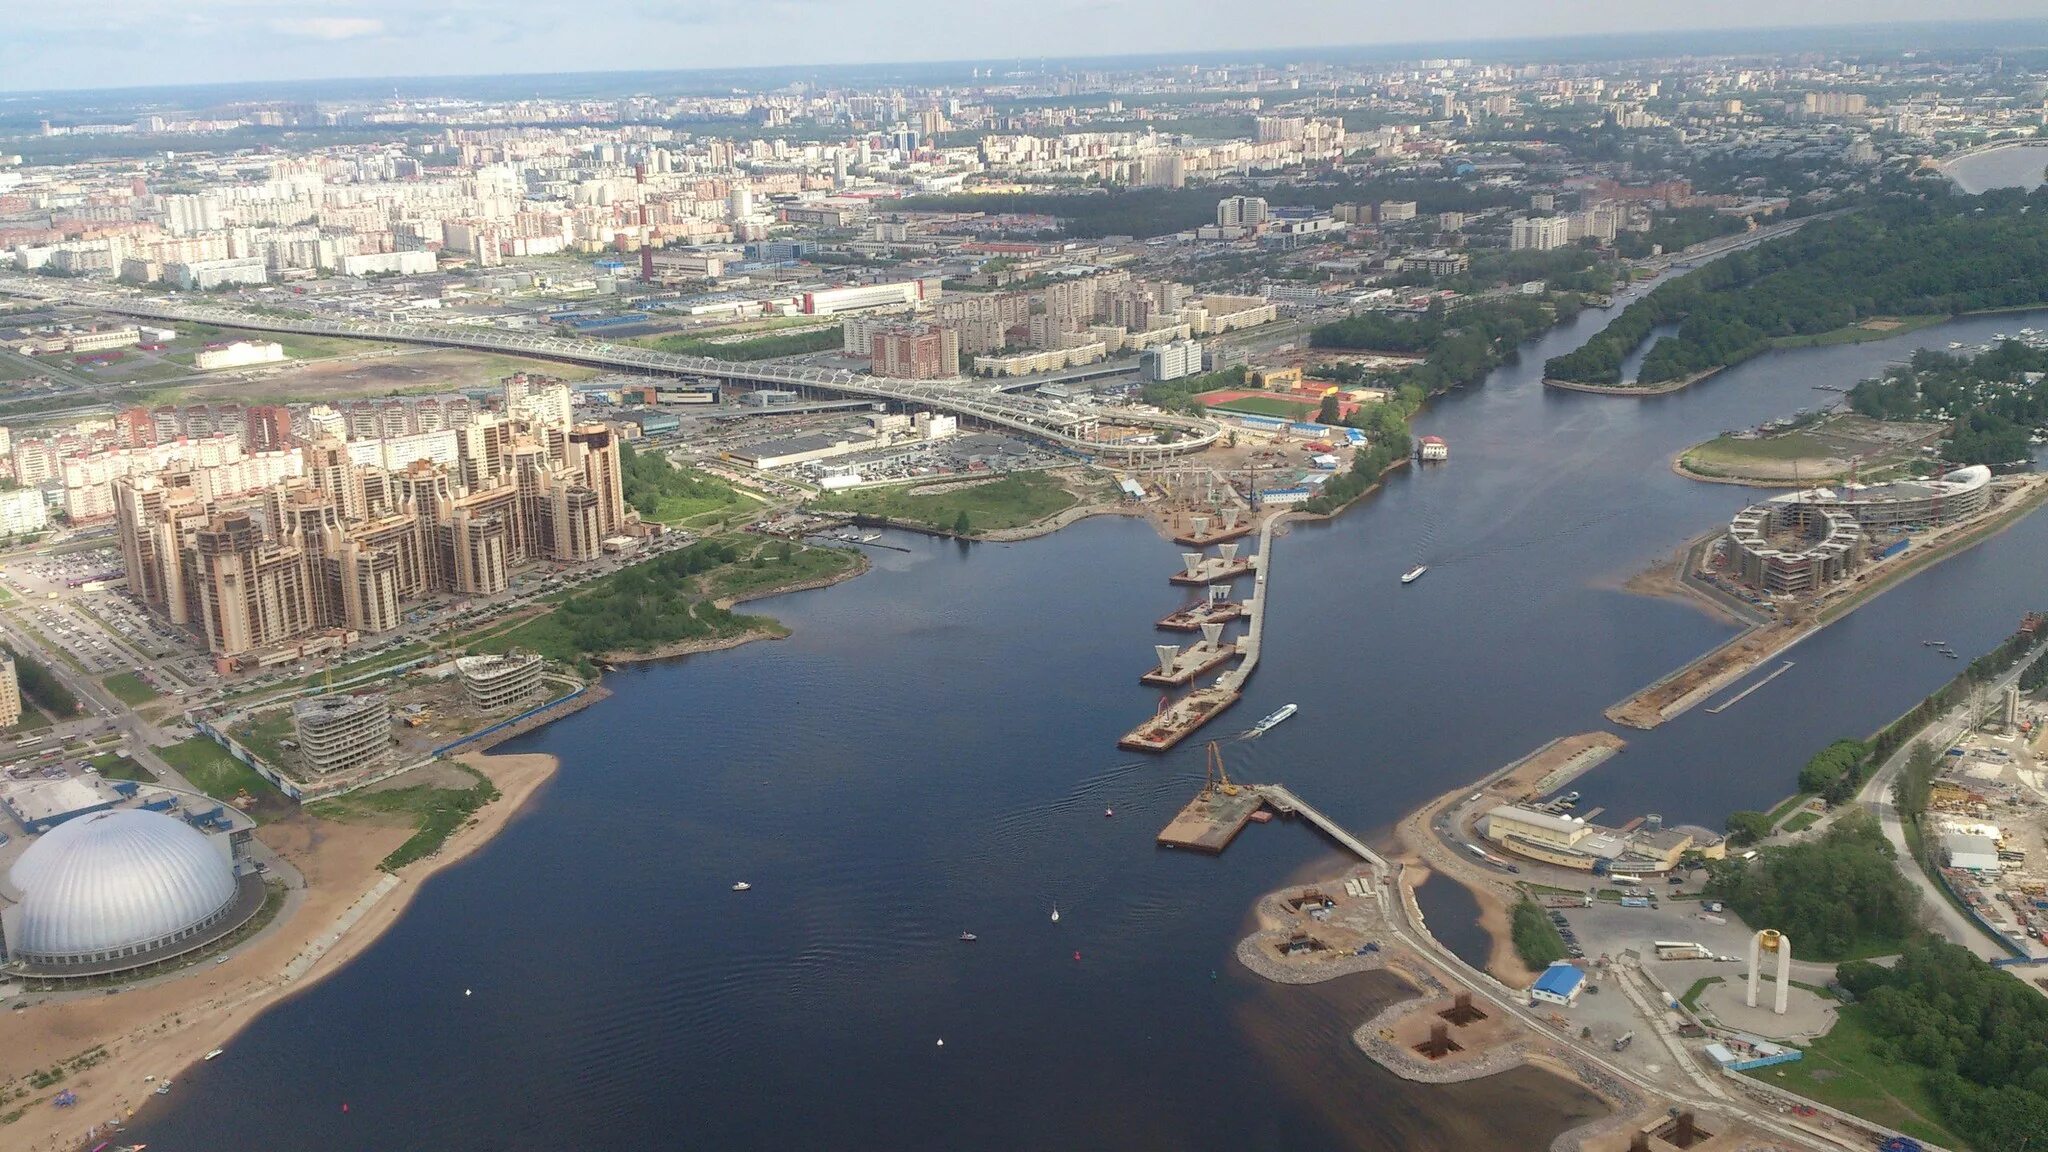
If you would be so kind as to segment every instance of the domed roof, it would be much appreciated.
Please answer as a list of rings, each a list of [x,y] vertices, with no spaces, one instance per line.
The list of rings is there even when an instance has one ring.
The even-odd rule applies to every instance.
[[[212,918],[234,900],[237,888],[232,862],[208,837],[173,817],[141,810],[114,810],[76,818],[52,829],[26,850],[11,869],[8,878],[22,895],[9,950],[27,957],[83,957],[156,945]]]

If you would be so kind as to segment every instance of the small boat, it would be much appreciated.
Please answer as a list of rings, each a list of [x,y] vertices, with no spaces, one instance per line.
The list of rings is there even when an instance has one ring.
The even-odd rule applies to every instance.
[[[1405,585],[1413,582],[1418,579],[1427,571],[1427,565],[1418,565],[1401,576],[1400,582]]]
[[[1951,341],[1948,345],[1949,350],[1955,350],[1960,349],[1964,346],[1961,342],[1955,341]]]
[[[958,938],[960,942],[973,942],[977,940],[978,936],[971,932],[963,931]]]
[[[1935,640],[1931,639],[1923,641],[1923,646],[1934,647],[1947,647],[1946,642],[1942,640]]]
[[[752,886],[750,883],[742,881],[732,885],[731,890],[735,892],[742,892],[749,891]]]
[[[217,1048],[205,1054],[202,1059],[206,1061],[210,1061],[222,1055],[225,1050]]]
[[[859,540],[864,543],[872,543],[878,541],[883,537],[881,531],[870,531],[860,535]]]
[[[1951,659],[1959,659],[1959,656],[1956,652],[1948,650],[1944,650],[1940,653],[1945,657]]]
[[[1051,912],[1050,918],[1052,922],[1058,922],[1060,919],[1060,913],[1056,906],[1054,906]]]
[[[1298,705],[1294,703],[1289,703],[1260,720],[1251,730],[1252,735],[1258,735],[1263,734],[1292,716],[1298,709]]]
[[[158,1085],[154,1092],[155,1095],[162,1096],[170,1094],[172,1086],[172,1081],[166,1080]]]

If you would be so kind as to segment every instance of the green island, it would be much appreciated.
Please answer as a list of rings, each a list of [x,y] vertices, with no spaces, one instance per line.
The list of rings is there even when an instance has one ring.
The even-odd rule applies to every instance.
[[[1879,376],[1859,383],[1849,394],[1849,405],[1859,414],[1878,420],[1946,419],[1950,421],[1944,458],[1959,464],[2002,465],[2030,458],[2030,436],[2048,426],[2048,359],[2048,349],[2008,340],[1976,356],[1963,357],[1932,349],[1917,350],[1904,364],[1894,365]]]
[[[933,483],[873,487],[827,495],[809,501],[811,511],[883,518],[960,536],[1021,527],[1047,519],[1079,504],[1079,498],[1056,474],[1034,471],[1008,473],[1000,477],[983,480],[952,477]]]
[[[736,614],[722,605],[784,589],[829,582],[857,570],[863,559],[855,552],[734,533],[697,542],[611,574],[564,595],[551,611],[470,646],[476,652],[500,652],[515,648],[539,653],[553,660],[593,672],[595,658],[672,653],[724,645],[755,635],[781,635],[779,626],[766,618]]]
[[[307,804],[306,811],[317,817],[345,822],[401,822],[413,825],[414,834],[381,860],[378,867],[388,873],[434,853],[472,814],[500,796],[498,790],[486,777],[465,765],[442,760],[437,767],[443,775],[459,773],[469,778],[468,786],[456,787],[431,783],[394,787],[375,786]]]
[[[1853,475],[1865,483],[1944,471],[1935,452],[1949,428],[1935,421],[1885,421],[1855,411],[1810,412],[1743,432],[1728,433],[1685,450],[1675,462],[1678,472],[1695,478],[1776,487],[1833,483]]]
[[[1546,361],[1545,378],[1569,384],[1614,388],[1660,388],[1734,365],[1788,341],[1853,338],[1853,328],[1886,335],[1917,318],[2036,305],[2048,300],[2048,192],[2000,190],[1974,197],[1941,193],[1883,198],[1858,211],[1808,224],[1796,233],[1717,259],[1690,274],[1668,281],[1628,306],[1613,322],[1579,349]],[[1633,381],[1621,378],[1626,358],[1663,325],[1677,325],[1677,332],[1655,340]]]

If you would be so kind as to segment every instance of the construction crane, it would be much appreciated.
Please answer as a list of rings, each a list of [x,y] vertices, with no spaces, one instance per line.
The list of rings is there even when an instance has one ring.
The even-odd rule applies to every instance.
[[[1229,797],[1234,797],[1240,794],[1242,787],[1232,782],[1228,776],[1217,741],[1212,740],[1207,743],[1207,776],[1203,794],[1208,795],[1219,794]]]

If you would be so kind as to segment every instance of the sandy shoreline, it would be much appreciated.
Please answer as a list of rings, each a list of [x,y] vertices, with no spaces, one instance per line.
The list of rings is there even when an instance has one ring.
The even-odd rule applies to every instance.
[[[218,966],[211,964],[110,996],[95,993],[67,999],[27,993],[7,1024],[8,1043],[0,1048],[0,1082],[11,1086],[27,1074],[75,1059],[100,1044],[106,1058],[22,1099],[22,1117],[0,1129],[8,1148],[60,1150],[78,1147],[92,1125],[129,1117],[154,1097],[145,1076],[174,1077],[213,1048],[223,1048],[263,1010],[327,976],[369,947],[402,916],[423,880],[473,853],[506,826],[559,767],[556,758],[542,754],[493,755],[473,752],[459,759],[489,778],[502,794],[451,835],[438,853],[390,875],[379,871],[376,863],[410,835],[409,828],[327,822],[301,812],[258,829],[257,836],[303,874],[307,885],[265,930]],[[56,1110],[46,1100],[66,1088],[78,1094],[76,1108]]]

